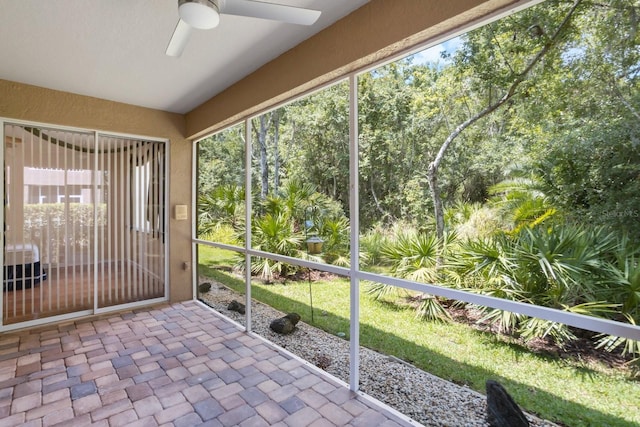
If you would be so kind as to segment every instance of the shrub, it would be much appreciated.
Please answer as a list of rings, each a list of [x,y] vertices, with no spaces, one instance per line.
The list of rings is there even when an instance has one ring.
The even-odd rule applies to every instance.
[[[568,225],[557,225],[552,227],[525,227],[513,235],[501,234],[488,238],[462,242],[457,257],[448,260],[447,268],[455,272],[469,290],[497,297],[529,303],[592,316],[621,318],[631,313],[619,310],[625,297],[632,297],[627,307],[635,307],[633,298],[635,286],[640,286],[640,273],[636,285],[631,284],[636,278],[632,269],[624,273],[607,260],[612,258],[611,251],[621,244],[613,235],[605,233],[602,229],[591,229]],[[482,321],[492,322],[502,332],[516,332],[526,339],[541,338],[550,338],[561,345],[575,338],[569,327],[555,322],[507,313],[499,309],[481,308],[486,313]],[[637,267],[637,262],[631,260],[629,264]],[[617,289],[617,296],[612,293],[611,289]]]

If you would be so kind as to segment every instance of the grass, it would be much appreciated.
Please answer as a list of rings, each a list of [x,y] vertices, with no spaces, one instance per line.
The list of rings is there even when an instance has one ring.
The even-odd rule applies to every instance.
[[[387,301],[375,301],[364,293],[362,284],[360,295],[360,345],[401,358],[437,376],[459,384],[463,384],[483,393],[485,381],[490,378],[499,380],[523,408],[543,418],[571,426],[640,426],[640,383],[604,365],[587,365],[578,361],[536,354],[517,344],[461,324],[418,321],[413,310]],[[312,324],[309,302],[309,286],[307,281],[268,285],[257,282],[252,283],[252,297],[282,311],[299,313],[304,321],[332,333],[344,332],[349,335],[349,280],[342,278],[330,280],[317,280],[312,283],[314,319]],[[244,292],[244,281],[217,268],[232,263],[234,253],[201,246],[199,256],[199,273],[225,284],[239,292]]]

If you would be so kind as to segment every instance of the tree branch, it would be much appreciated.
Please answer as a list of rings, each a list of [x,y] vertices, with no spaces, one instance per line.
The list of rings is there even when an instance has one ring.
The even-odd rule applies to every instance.
[[[547,41],[543,47],[522,72],[517,75],[507,91],[497,102],[489,105],[474,116],[459,125],[447,138],[442,145],[433,162],[429,165],[429,169],[437,169],[441,162],[447,149],[454,139],[468,127],[497,109],[503,105],[516,94],[517,89],[531,71],[551,49],[556,43],[565,28],[582,0],[576,0],[569,12],[561,24],[557,29],[551,38]]]
[[[639,122],[640,120],[640,114],[634,107],[624,96],[615,82],[611,82],[611,86],[613,90],[614,93],[620,101]]]

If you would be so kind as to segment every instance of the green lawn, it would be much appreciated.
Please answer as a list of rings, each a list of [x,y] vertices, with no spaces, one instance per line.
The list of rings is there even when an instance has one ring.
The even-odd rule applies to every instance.
[[[587,366],[577,361],[534,354],[521,346],[460,324],[418,321],[413,310],[390,303],[375,301],[363,293],[366,285],[362,284],[360,297],[361,345],[401,358],[437,376],[482,392],[487,378],[498,379],[523,408],[544,418],[571,426],[640,426],[640,382],[634,381],[604,365]],[[332,333],[342,332],[349,333],[349,281],[345,279],[313,281],[314,325]],[[285,312],[295,311],[301,315],[303,321],[311,324],[308,281],[266,285],[255,281],[252,285],[252,297]],[[199,274],[212,278],[240,292],[244,291],[244,282],[218,267],[233,264],[232,252],[199,246]]]

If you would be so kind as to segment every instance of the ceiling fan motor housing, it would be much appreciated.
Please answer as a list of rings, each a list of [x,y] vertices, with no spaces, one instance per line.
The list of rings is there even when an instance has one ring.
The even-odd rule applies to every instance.
[[[192,27],[198,29],[210,29],[216,27],[219,23],[219,6],[217,1],[211,0],[178,0],[178,9],[180,18]]]

